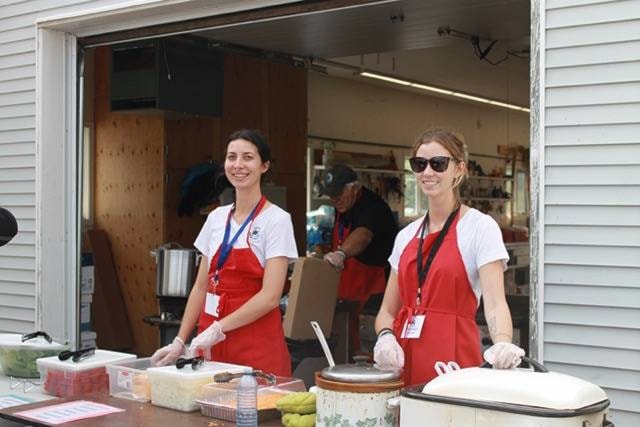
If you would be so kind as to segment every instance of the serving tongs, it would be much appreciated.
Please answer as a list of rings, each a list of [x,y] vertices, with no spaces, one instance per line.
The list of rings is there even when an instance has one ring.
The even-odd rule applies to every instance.
[[[242,377],[246,373],[242,372],[233,373],[226,371],[214,375],[214,381],[217,383],[225,383],[229,382],[234,379]],[[265,379],[269,385],[276,385],[276,376],[272,374],[267,374],[259,370],[253,370],[252,374],[256,377]]]
[[[58,359],[62,362],[71,358],[73,362],[77,363],[94,355],[96,348],[94,347],[90,347],[81,350],[75,351],[71,351],[67,350],[63,351],[58,355]]]
[[[52,339],[46,332],[42,331],[37,331],[32,333],[24,334],[22,335],[21,342],[24,342],[39,337],[43,337],[47,342],[51,344],[52,343]]]
[[[197,356],[199,357],[189,358],[184,358],[182,357],[178,358],[175,365],[177,369],[183,369],[186,365],[191,365],[192,370],[195,370],[199,368],[204,362],[204,357],[202,356]]]

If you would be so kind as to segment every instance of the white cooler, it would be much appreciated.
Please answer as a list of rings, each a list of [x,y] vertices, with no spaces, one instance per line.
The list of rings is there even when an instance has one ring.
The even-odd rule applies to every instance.
[[[535,361],[530,361],[535,370],[521,368],[504,370],[481,367],[452,371],[440,376],[423,386],[407,388],[401,392],[400,407],[400,427],[411,427],[426,425],[433,427],[570,427],[614,427],[607,419],[609,400],[601,388],[593,384],[571,376],[550,372]]]

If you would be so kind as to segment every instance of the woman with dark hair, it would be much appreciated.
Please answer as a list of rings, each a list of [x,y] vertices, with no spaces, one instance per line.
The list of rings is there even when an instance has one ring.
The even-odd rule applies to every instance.
[[[465,143],[449,130],[437,129],[424,133],[415,143],[410,164],[419,186],[428,199],[428,213],[406,227],[397,236],[389,262],[392,268],[381,309],[376,319],[377,340],[374,350],[374,358],[379,367],[386,369],[403,369],[403,377],[406,385],[428,382],[436,376],[435,363],[455,361],[460,367],[479,366],[482,361],[479,332],[475,322],[477,308],[482,295],[485,315],[494,345],[485,352],[485,359],[498,368],[511,368],[519,364],[524,351],[511,343],[512,335],[512,322],[504,291],[503,275],[508,258],[499,227],[491,217],[461,203],[459,187],[467,175],[467,155]]]
[[[261,192],[261,177],[269,170],[271,156],[269,146],[260,134],[251,130],[239,130],[228,138],[224,167],[226,177],[235,189],[235,204],[219,207],[210,213],[194,245],[204,254],[194,286],[189,296],[178,335],[172,343],[156,351],[152,358],[152,365],[163,365],[172,363],[185,353],[185,344],[197,323],[198,333],[189,346],[188,354],[203,353],[207,359],[250,366],[268,373],[289,377],[291,370],[290,358],[285,341],[278,305],[285,281],[289,261],[298,258],[290,214],[265,199]]]

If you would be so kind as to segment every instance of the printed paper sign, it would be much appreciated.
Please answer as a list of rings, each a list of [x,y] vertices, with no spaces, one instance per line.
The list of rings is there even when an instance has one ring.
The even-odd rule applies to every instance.
[[[26,404],[32,402],[32,400],[20,396],[14,395],[9,394],[0,396],[0,409]]]
[[[33,420],[47,424],[56,425],[83,419],[106,415],[113,413],[124,412],[124,409],[114,407],[90,401],[73,401],[66,403],[42,407],[35,409],[14,413],[13,416]]]

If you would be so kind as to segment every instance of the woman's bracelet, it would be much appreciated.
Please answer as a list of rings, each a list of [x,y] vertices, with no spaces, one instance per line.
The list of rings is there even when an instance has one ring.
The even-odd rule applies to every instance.
[[[393,330],[391,328],[387,328],[385,327],[380,330],[377,336],[378,339],[387,334],[394,334]]]

